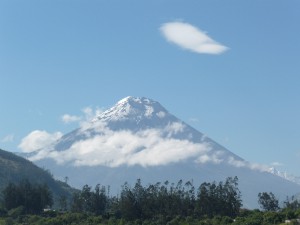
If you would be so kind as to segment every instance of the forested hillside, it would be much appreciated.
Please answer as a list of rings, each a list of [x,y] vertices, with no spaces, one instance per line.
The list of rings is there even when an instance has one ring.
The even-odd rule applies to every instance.
[[[23,180],[27,180],[32,183],[41,184],[46,184],[49,188],[53,195],[55,201],[61,196],[65,196],[68,198],[70,198],[72,194],[72,188],[64,182],[59,181],[55,180],[49,172],[38,167],[31,162],[25,159],[14,154],[0,149],[0,198],[2,198],[2,192],[6,186],[10,183],[18,183]]]

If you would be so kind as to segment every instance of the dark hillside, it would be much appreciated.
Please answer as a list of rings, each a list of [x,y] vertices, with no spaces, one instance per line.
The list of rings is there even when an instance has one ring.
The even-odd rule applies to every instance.
[[[45,170],[40,168],[31,162],[25,159],[10,152],[5,151],[0,149],[0,199],[2,191],[10,182],[14,183],[18,183],[25,179],[29,180],[31,183],[42,184],[47,184],[49,188],[53,194],[54,200],[55,202],[61,196],[66,196],[68,199],[72,194],[73,189],[70,186],[63,182],[55,180],[49,172]]]

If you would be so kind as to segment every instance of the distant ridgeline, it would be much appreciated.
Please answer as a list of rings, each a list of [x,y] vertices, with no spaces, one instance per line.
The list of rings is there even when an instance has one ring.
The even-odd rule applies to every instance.
[[[60,196],[65,196],[68,198],[70,198],[72,194],[72,189],[70,186],[63,182],[55,180],[49,172],[40,168],[29,161],[10,152],[5,151],[0,149],[0,198],[2,198],[2,192],[9,183],[13,183],[17,184],[23,180],[27,180],[32,183],[41,184],[46,184],[49,188],[52,193],[53,193],[54,201]]]

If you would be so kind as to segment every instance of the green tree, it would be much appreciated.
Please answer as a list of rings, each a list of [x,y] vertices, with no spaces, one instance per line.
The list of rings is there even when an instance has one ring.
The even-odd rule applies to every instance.
[[[75,192],[73,195],[71,205],[71,211],[74,212],[82,212],[84,207],[83,204],[84,206],[84,202],[81,196],[81,193],[79,192]]]
[[[15,208],[21,205],[21,201],[20,196],[18,192],[20,190],[18,190],[16,185],[12,183],[9,183],[7,187],[4,189],[3,194],[4,204],[5,208],[9,210],[13,208]]]
[[[258,194],[258,202],[262,209],[266,211],[277,211],[279,208],[279,202],[278,200],[272,192],[266,193],[268,192],[263,192]]]
[[[101,184],[97,184],[93,193],[92,194],[92,212],[96,214],[97,215],[103,215],[105,212],[106,208],[108,204],[108,198],[106,194],[106,189],[105,187],[100,185]]]
[[[86,212],[92,212],[93,210],[93,199],[92,201],[93,194],[91,190],[91,187],[87,185],[84,185],[80,194],[82,200],[83,206],[83,211]]]
[[[223,187],[222,198],[222,202],[224,202],[223,207],[225,206],[223,215],[226,215],[230,217],[234,217],[238,214],[241,207],[242,206],[241,193],[238,188],[238,179],[237,177],[231,178],[233,177],[228,177],[225,182],[224,186]]]
[[[197,200],[196,205],[196,210],[198,215],[206,215],[211,217],[212,215],[212,208],[211,210],[213,203],[211,197],[211,184],[205,182],[201,184],[198,190]]]
[[[22,206],[24,207],[24,213],[30,213],[36,214],[42,212],[44,208],[48,206],[51,207],[53,203],[52,194],[49,189],[47,185],[42,185],[32,184],[27,180],[23,180],[17,185],[11,183],[5,188],[3,192],[4,200],[4,205],[7,210],[10,210],[17,207]]]
[[[139,214],[134,194],[128,184],[129,183],[125,183],[122,187],[120,199],[120,209],[122,217],[128,220],[133,220],[137,218]]]
[[[285,206],[285,208],[292,209],[290,210],[295,210],[300,209],[300,201],[293,196],[292,195],[291,199],[287,197],[286,201],[284,202]]]
[[[242,205],[241,195],[238,186],[238,178],[236,177],[232,178],[230,177],[226,179],[225,183],[221,182],[217,185],[215,182],[211,183],[207,183],[205,182],[201,184],[198,190],[196,205],[196,210],[197,214],[201,216],[206,215],[210,217],[217,216],[215,215],[234,217],[238,214],[240,209]]]
[[[67,197],[65,195],[61,195],[59,198],[59,206],[61,211],[67,211],[68,206]]]

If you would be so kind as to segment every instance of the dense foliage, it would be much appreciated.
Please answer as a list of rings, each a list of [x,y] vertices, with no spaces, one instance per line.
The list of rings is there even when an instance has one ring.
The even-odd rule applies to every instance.
[[[293,224],[298,224],[297,219],[300,215],[300,203],[294,199],[287,199],[284,206],[280,211],[278,208],[268,209],[263,207],[264,211],[242,209],[241,194],[238,188],[238,179],[236,178],[228,178],[223,182],[202,183],[199,187],[195,188],[192,182],[184,182],[180,180],[176,184],[168,182],[151,184],[143,186],[141,180],[137,180],[132,188],[127,182],[122,187],[119,196],[110,196],[109,188],[99,185],[97,185],[94,189],[86,184],[79,192],[74,193],[72,200],[68,201],[63,195],[59,200],[60,204],[57,209],[44,212],[41,210],[47,205],[51,205],[52,198],[47,186],[38,185],[34,185],[26,181],[22,181],[19,185],[9,184],[3,193],[4,197],[4,201],[0,205],[0,225],[9,224],[55,225],[66,224],[77,224],[104,225],[115,224],[130,225],[134,224],[145,225],[189,225],[220,225],[224,224],[241,225],[257,225],[280,224],[288,220]],[[260,193],[258,197],[258,202],[265,200],[267,195],[272,199],[276,199],[274,195],[269,193]]]
[[[191,181],[185,183],[181,180],[176,184],[167,182],[152,184],[145,186],[142,185],[141,180],[138,180],[132,189],[126,182],[122,187],[120,197],[108,197],[107,192],[105,187],[97,185],[93,192],[90,186],[85,185],[79,193],[74,194],[71,209],[74,212],[82,212],[91,213],[104,216],[109,213],[118,218],[123,218],[130,221],[139,219],[143,220],[157,218],[173,218],[177,216],[181,216],[186,217],[190,216],[199,218],[205,216],[210,218],[217,215],[233,217],[237,215],[242,205],[240,193],[238,189],[238,181],[237,177],[234,178],[227,178],[225,182],[214,183],[204,183],[196,190]]]
[[[51,207],[53,203],[52,195],[47,185],[35,185],[31,184],[28,180],[24,180],[17,185],[11,183],[5,188],[3,192],[4,200],[4,207],[9,210],[22,206],[25,214],[41,213],[45,207]]]

